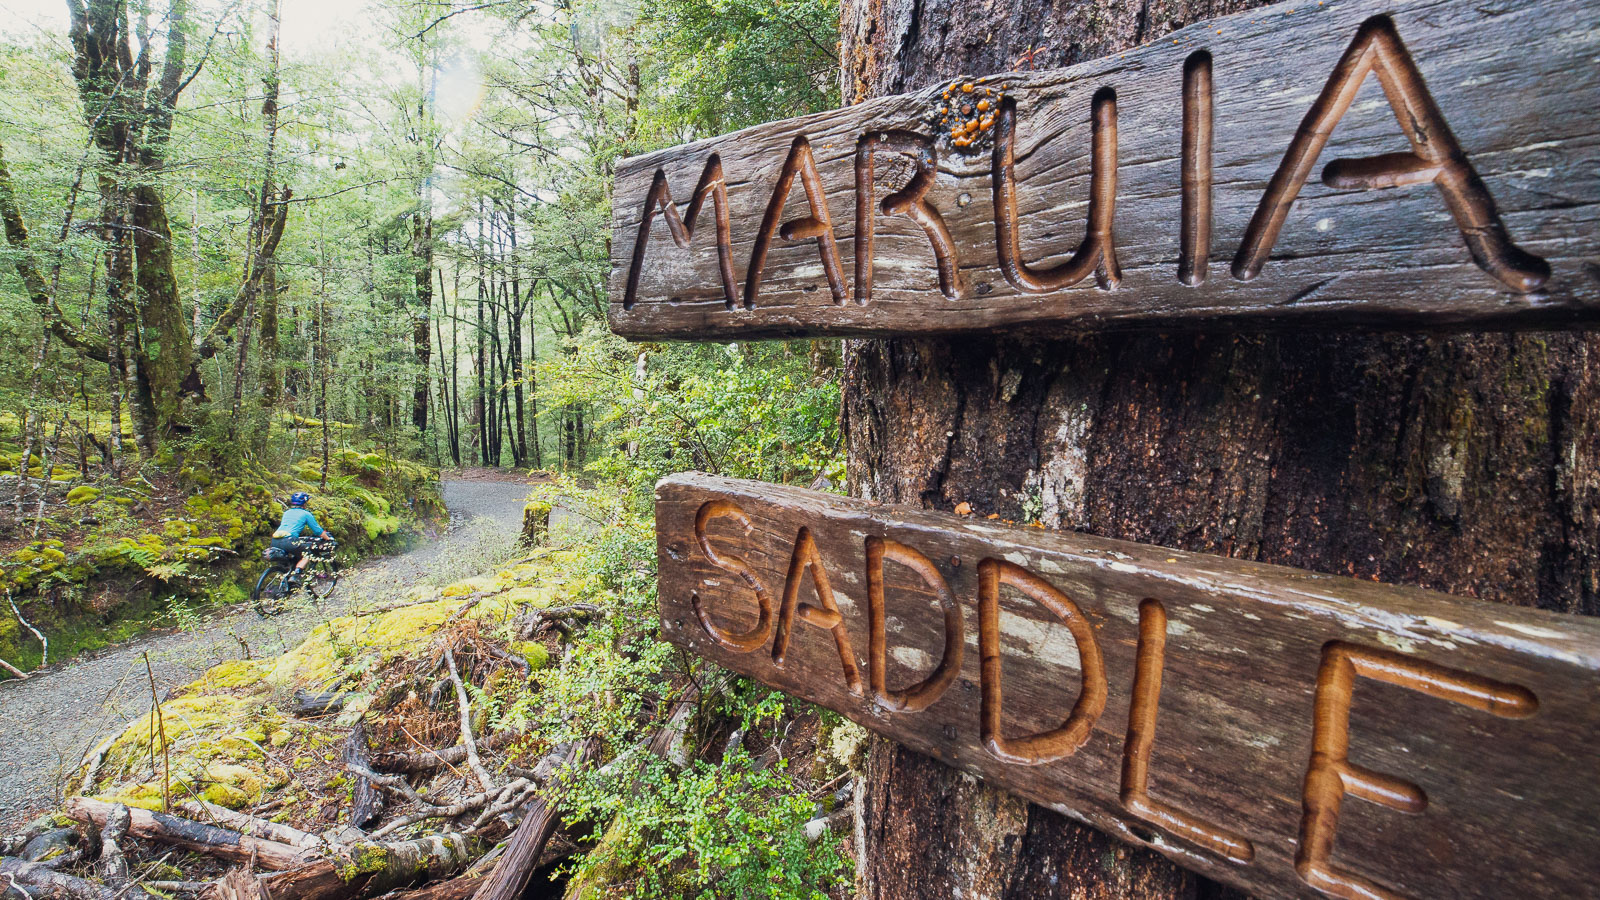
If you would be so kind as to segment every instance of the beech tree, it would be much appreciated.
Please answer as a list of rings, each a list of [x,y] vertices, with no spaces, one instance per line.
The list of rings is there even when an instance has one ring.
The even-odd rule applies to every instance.
[[[1587,614],[1600,613],[1600,465],[1591,451],[1600,437],[1600,337],[1578,333],[1378,334],[1285,331],[1280,333],[1100,334],[1060,340],[981,334],[952,340],[853,341],[846,355],[844,400],[851,492],[859,496],[950,511],[958,504],[1049,527],[1433,589],[1489,600]],[[881,739],[869,754],[860,873],[865,897],[1061,898],[1177,898],[1234,894],[1190,874],[1152,851],[1128,846],[1049,810],[1019,800]],[[934,7],[909,0],[852,0],[844,11],[843,94],[847,104],[976,74],[1069,65],[1135,47],[1197,20],[1257,6],[1252,2],[1081,3],[957,0]],[[1163,747],[1152,765],[1177,767],[1205,748]]]
[[[102,170],[98,177],[105,245],[106,293],[111,309],[113,366],[123,365],[138,439],[145,453],[153,454],[160,435],[177,423],[181,389],[192,368],[191,341],[174,270],[171,232],[165,202],[156,182],[162,168],[178,96],[194,76],[186,68],[186,0],[171,0],[165,15],[164,47],[156,46],[148,13],[132,14],[124,0],[69,0],[74,76],[82,102],[82,113],[95,145],[114,168]],[[129,358],[120,361],[125,337]],[[158,71],[153,58],[159,51],[163,57]]]

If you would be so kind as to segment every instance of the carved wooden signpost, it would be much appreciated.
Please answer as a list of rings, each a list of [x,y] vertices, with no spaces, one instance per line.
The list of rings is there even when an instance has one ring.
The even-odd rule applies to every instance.
[[[856,501],[798,489],[691,474],[667,478],[656,489],[662,621],[668,639],[739,672],[842,713],[884,735],[1258,896],[1369,898],[1597,897],[1600,844],[1600,621],[1205,555]]]
[[[832,334],[942,333],[1027,325],[1072,329],[1327,323],[1451,328],[1600,322],[1600,140],[1593,126],[1600,99],[1600,37],[1591,0],[1329,0],[1297,0],[1197,25],[1137,50],[1057,71],[978,77],[636,157],[619,165],[615,186],[611,323],[628,337],[694,339]]]

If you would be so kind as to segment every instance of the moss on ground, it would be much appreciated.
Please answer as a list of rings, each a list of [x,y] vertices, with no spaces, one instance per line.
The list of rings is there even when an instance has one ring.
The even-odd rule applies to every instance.
[[[248,462],[226,477],[205,464],[183,464],[156,478],[168,493],[188,494],[176,508],[152,503],[149,484],[139,477],[122,484],[111,480],[75,486],[39,529],[47,536],[0,555],[0,591],[14,595],[28,620],[50,636],[52,659],[61,659],[135,634],[159,620],[174,597],[194,608],[242,601],[261,566],[261,555],[282,511],[275,498],[301,489],[313,493],[313,511],[351,557],[399,549],[416,523],[437,520],[443,511],[436,472],[414,463],[391,459],[378,453],[343,450],[330,455],[326,489],[320,459],[301,461],[283,478]],[[0,657],[26,670],[38,666],[42,649],[33,636],[9,623],[0,623]]]
[[[527,608],[551,605],[560,595],[546,584],[570,564],[563,554],[537,550],[537,558],[506,567],[494,575],[460,582],[389,609],[339,617],[317,627],[292,649],[274,658],[220,662],[152,711],[132,721],[112,742],[88,793],[99,798],[159,810],[168,790],[174,804],[196,796],[232,808],[258,804],[268,797],[286,798],[296,794],[296,773],[338,759],[338,746],[352,717],[362,715],[371,701],[373,673],[429,644],[435,633],[466,617],[485,629],[511,620]],[[348,698],[338,718],[302,722],[288,717],[285,708],[296,690],[345,690]],[[512,645],[537,670],[549,663],[549,649],[535,641]],[[484,584],[498,591],[464,610],[462,598]],[[319,790],[348,789],[345,780],[328,781]]]

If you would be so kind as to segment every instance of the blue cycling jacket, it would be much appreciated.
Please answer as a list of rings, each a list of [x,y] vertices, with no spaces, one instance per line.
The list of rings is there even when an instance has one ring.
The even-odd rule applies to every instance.
[[[277,538],[291,538],[298,537],[308,529],[312,535],[320,537],[324,534],[324,530],[317,521],[314,515],[302,508],[290,508],[285,511],[280,524],[272,537]]]

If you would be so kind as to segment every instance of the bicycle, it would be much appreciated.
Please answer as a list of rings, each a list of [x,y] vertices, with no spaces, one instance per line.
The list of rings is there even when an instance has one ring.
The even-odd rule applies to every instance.
[[[264,555],[268,564],[260,576],[251,594],[251,601],[258,614],[264,617],[282,612],[295,593],[302,590],[318,601],[325,601],[332,595],[340,579],[340,564],[332,554],[331,545],[325,553],[314,549],[304,551],[309,560],[297,582],[289,581],[297,561],[292,554],[269,546]]]

